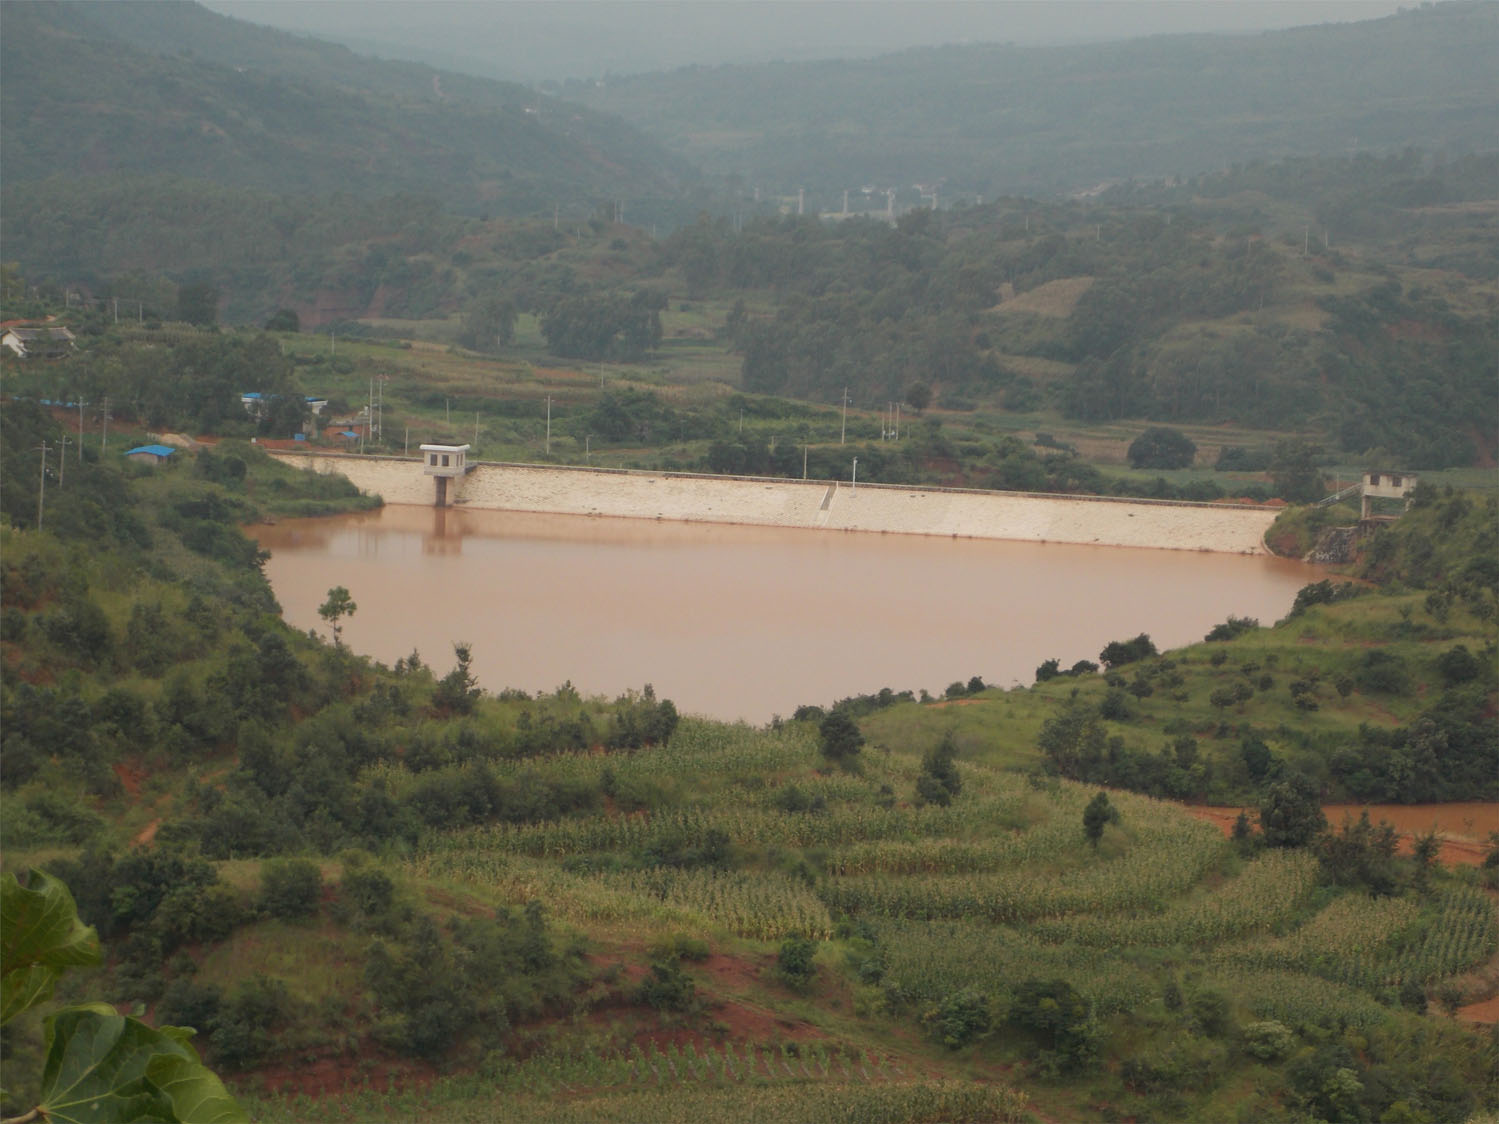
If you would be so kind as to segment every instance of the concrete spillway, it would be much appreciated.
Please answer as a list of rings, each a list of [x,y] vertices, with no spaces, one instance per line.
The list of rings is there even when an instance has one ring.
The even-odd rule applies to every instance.
[[[887,533],[1262,554],[1264,536],[1277,510],[1249,506],[999,492],[819,481],[805,481],[478,462],[452,485],[449,502],[484,509]],[[274,451],[272,457],[307,470],[346,475],[362,492],[379,495],[389,504],[433,505],[436,489],[418,459]]]

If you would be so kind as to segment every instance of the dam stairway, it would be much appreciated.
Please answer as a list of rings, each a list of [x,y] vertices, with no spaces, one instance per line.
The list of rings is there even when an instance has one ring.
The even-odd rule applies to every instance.
[[[828,487],[821,502],[814,524],[819,527],[827,527],[831,517],[831,504],[838,487],[837,481],[833,481]]]

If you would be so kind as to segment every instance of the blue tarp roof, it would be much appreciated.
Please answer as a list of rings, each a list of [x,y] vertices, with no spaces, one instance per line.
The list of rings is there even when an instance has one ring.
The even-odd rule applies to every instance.
[[[148,453],[163,457],[171,455],[175,451],[172,447],[158,444],[140,446],[126,451],[127,456],[139,453]]]
[[[348,438],[356,438],[360,436],[360,434],[354,431],[346,430],[339,435]]]

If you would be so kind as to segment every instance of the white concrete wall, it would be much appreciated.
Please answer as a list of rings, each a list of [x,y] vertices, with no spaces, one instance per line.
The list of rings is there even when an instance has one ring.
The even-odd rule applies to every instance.
[[[1263,552],[1262,537],[1278,513],[1274,509],[1226,505],[915,488],[879,485],[761,479],[505,464],[479,464],[449,487],[451,502],[486,509],[930,535],[1249,553]],[[416,459],[273,452],[276,459],[320,472],[342,472],[364,492],[381,495],[387,503],[432,505],[436,486]]]

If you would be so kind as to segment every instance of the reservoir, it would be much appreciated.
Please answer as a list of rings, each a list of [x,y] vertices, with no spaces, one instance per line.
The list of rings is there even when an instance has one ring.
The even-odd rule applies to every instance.
[[[1264,556],[564,515],[392,505],[373,512],[249,528],[271,557],[265,570],[290,625],[328,634],[316,611],[332,586],[345,585],[359,608],[342,630],[350,648],[389,665],[415,651],[439,675],[452,668],[455,641],[472,645],[474,672],[486,690],[550,691],[569,680],[581,693],[613,695],[649,683],[684,712],[762,724],[805,703],[825,705],[850,694],[922,688],[939,695],[950,682],[979,676],[992,686],[1029,685],[1043,660],[1095,660],[1105,643],[1147,632],[1161,649],[1196,641],[1229,615],[1253,617],[1268,625],[1288,612],[1298,588],[1324,576],[1311,565]]]

